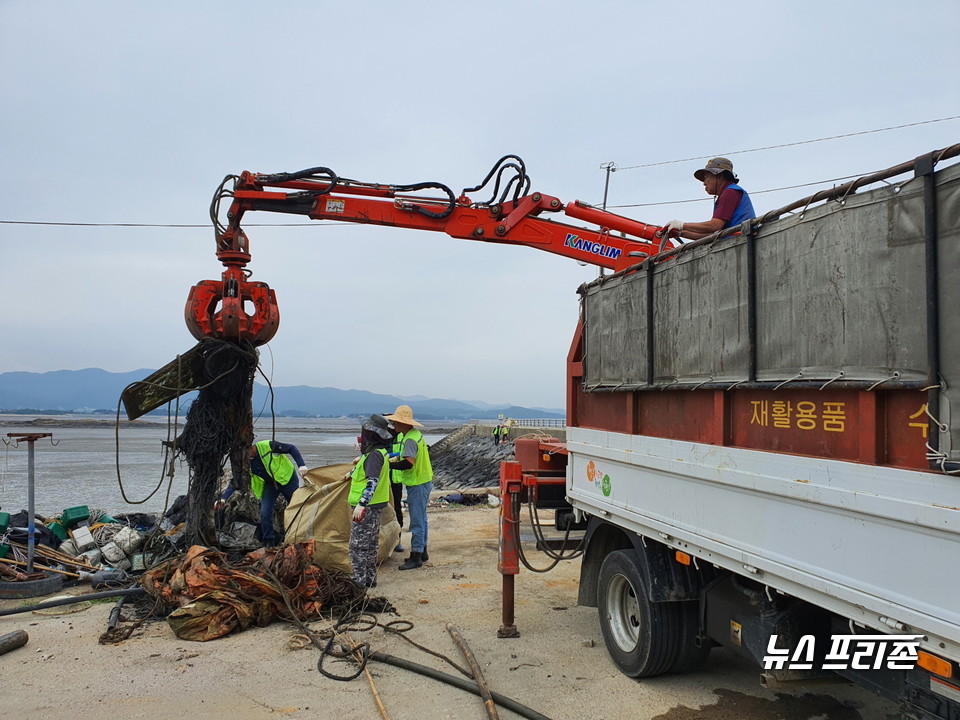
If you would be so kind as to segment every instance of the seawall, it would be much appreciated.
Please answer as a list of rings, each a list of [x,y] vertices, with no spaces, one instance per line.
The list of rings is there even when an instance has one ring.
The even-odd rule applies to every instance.
[[[493,439],[493,425],[467,424],[430,446],[430,454],[434,472],[434,489],[460,489],[496,487],[499,483],[500,461],[514,460],[514,442],[522,437],[552,437],[565,442],[566,428],[513,426],[508,429],[507,439],[497,445]]]

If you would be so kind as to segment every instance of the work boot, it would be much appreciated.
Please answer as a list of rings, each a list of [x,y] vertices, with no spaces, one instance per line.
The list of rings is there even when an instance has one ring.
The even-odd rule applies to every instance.
[[[398,570],[403,570],[414,569],[422,567],[422,553],[415,551],[411,551],[411,555],[406,559],[404,563],[399,566]]]
[[[394,552],[402,552],[406,549],[405,548],[402,544],[398,542],[398,543],[394,549]]]
[[[424,563],[428,561],[429,557],[427,551],[427,547],[425,546],[421,554],[421,559]]]

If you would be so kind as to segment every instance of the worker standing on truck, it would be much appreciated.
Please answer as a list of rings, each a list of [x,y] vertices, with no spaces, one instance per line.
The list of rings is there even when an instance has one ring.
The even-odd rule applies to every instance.
[[[406,405],[399,405],[393,414],[386,416],[398,432],[397,439],[400,448],[398,457],[391,461],[391,471],[394,477],[399,476],[400,481],[406,488],[411,534],[411,555],[399,566],[400,570],[416,569],[429,559],[427,551],[428,533],[427,510],[432,484],[433,471],[428,449],[422,434],[418,428],[424,426],[414,419],[412,409]]]
[[[703,222],[684,222],[673,219],[663,227],[668,237],[677,237],[689,240],[697,240],[712,234],[726,227],[734,227],[756,216],[751,200],[747,192],[739,185],[739,181],[733,170],[733,164],[728,158],[719,157],[709,160],[704,168],[696,170],[693,177],[702,182],[707,193],[715,197],[713,215],[710,220]]]
[[[352,520],[349,544],[349,550],[354,580],[358,586],[368,588],[376,586],[377,565],[376,561],[382,514],[390,499],[390,470],[388,462],[388,451],[393,440],[393,435],[386,420],[381,415],[373,415],[361,425],[360,445],[362,453],[350,475],[350,488],[348,501],[352,508]]]
[[[273,547],[277,544],[273,521],[273,513],[277,497],[282,493],[288,504],[299,485],[299,477],[306,474],[308,469],[298,448],[291,444],[270,440],[261,440],[250,447],[250,488],[252,493],[260,502],[260,524],[261,540],[266,547]],[[235,490],[232,482],[225,490],[222,496],[223,501],[229,498]],[[287,456],[289,455],[296,461],[296,466]]]

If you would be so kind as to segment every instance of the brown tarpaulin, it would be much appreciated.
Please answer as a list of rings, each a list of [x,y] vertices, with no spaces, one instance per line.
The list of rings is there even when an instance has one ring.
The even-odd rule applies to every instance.
[[[313,542],[305,542],[277,548],[262,548],[247,554],[241,562],[231,566],[224,554],[217,550],[197,545],[191,547],[183,557],[173,559],[145,573],[142,584],[148,593],[172,606],[179,606],[167,619],[178,638],[202,641],[218,638],[251,625],[264,626],[276,619],[315,618],[325,606],[349,601],[358,594],[357,588],[342,572],[325,570],[312,562]]]

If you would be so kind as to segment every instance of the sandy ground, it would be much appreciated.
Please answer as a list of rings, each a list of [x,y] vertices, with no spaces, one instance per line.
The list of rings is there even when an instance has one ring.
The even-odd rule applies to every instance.
[[[419,570],[399,572],[400,554],[395,554],[380,570],[377,593],[389,599],[397,613],[379,616],[380,623],[401,619],[412,623],[408,637],[463,666],[467,664],[445,628],[448,621],[457,627],[472,650],[491,688],[554,720],[628,717],[640,720],[874,720],[896,718],[894,707],[853,686],[841,683],[770,690],[759,685],[759,669],[724,651],[715,650],[704,670],[682,676],[669,676],[637,682],[620,674],[609,659],[600,633],[596,609],[576,606],[579,562],[566,562],[544,575],[522,570],[516,581],[516,620],[520,638],[497,639],[501,619],[501,583],[497,568],[497,511],[484,506],[439,508],[430,512],[430,562]],[[236,720],[267,718],[380,718],[371,690],[363,676],[346,683],[318,674],[316,648],[295,649],[297,628],[279,622],[202,644],[177,639],[164,620],[149,623],[119,645],[99,645],[113,602],[107,601],[70,614],[40,615],[30,611],[0,618],[0,635],[21,629],[30,634],[27,645],[0,656],[0,706],[8,718],[230,718]],[[369,670],[390,719],[487,718],[480,698],[406,670],[375,662]],[[457,676],[449,665],[379,627],[352,635],[376,649]],[[343,661],[327,661],[326,668],[345,675],[351,670]],[[20,607],[43,599],[0,601],[1,608]],[[501,708],[500,718],[520,717]],[[84,593],[78,586],[63,592]]]

